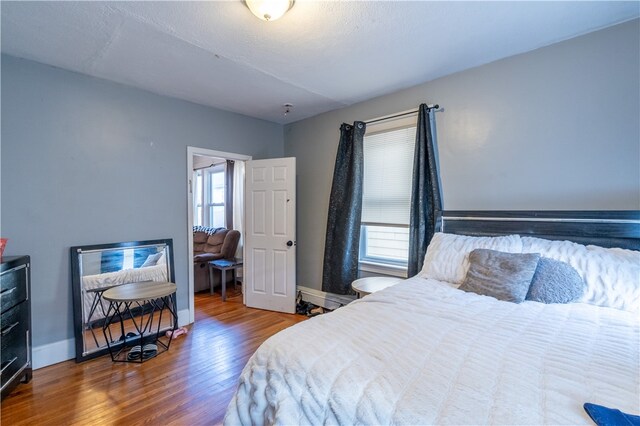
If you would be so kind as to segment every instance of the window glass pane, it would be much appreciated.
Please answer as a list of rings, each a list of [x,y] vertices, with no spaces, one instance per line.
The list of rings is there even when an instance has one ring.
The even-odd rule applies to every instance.
[[[364,176],[362,222],[369,223],[409,225],[409,219],[416,127],[410,127],[364,136]]]
[[[224,203],[224,187],[220,188],[215,188],[215,186],[212,190],[212,202],[217,204],[220,203]]]
[[[392,227],[374,226],[366,225],[366,235],[364,251],[364,257],[374,260],[389,260],[395,262],[406,264],[408,260],[409,232],[409,228]]]
[[[211,199],[210,202],[218,204],[219,203],[224,203],[225,193],[224,169],[209,174],[210,180]]]
[[[209,220],[210,226],[215,227],[225,227],[225,210],[224,206],[210,206],[209,209],[210,215]]]
[[[214,172],[212,175],[213,183],[214,186],[223,187],[224,185],[224,169],[222,169],[222,170]]]

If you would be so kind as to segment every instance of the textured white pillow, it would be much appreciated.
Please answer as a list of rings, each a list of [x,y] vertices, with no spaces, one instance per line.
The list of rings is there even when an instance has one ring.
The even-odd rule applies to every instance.
[[[436,233],[428,246],[423,267],[418,276],[461,285],[469,268],[469,253],[476,249],[487,249],[504,252],[517,253],[522,253],[522,243],[519,235],[496,237],[475,237],[442,233]]]
[[[142,268],[156,265],[158,261],[163,254],[164,253],[156,253],[148,256],[145,261],[140,267]]]
[[[522,237],[523,247],[523,253],[539,253],[543,256],[566,262],[576,269],[587,285],[587,290],[579,302],[608,307],[634,312],[640,311],[640,252],[615,248],[608,249],[592,245],[587,246],[567,241],[553,241],[530,237]]]
[[[539,253],[541,256],[550,258],[567,263],[574,267],[584,279],[585,277],[581,270],[584,270],[587,258],[587,247],[583,245],[568,241],[555,241],[532,237],[525,237],[521,237],[523,253]]]

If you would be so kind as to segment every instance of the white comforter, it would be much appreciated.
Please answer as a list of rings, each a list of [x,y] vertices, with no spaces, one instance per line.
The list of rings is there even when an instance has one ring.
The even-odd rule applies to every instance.
[[[225,424],[448,424],[593,424],[581,406],[590,401],[636,414],[640,411],[639,354],[639,317],[629,312],[583,304],[551,305],[529,302],[518,305],[458,290],[440,282],[415,277],[328,314],[311,319],[281,332],[267,340],[254,354],[241,374],[239,386],[228,408]]]

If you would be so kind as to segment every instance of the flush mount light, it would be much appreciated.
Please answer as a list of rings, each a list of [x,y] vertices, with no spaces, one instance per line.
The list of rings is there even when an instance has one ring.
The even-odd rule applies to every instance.
[[[245,4],[254,15],[259,18],[266,21],[273,21],[278,19],[284,15],[294,4],[295,0],[244,0]]]

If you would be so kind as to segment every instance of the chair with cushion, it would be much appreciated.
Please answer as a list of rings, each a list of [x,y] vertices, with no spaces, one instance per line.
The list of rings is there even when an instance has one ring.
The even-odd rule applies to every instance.
[[[219,228],[201,227],[194,227],[193,241],[194,251],[194,290],[197,292],[209,289],[208,262],[212,260],[225,259],[234,259],[240,237],[240,232],[236,230],[229,230],[225,228]],[[214,287],[220,285],[220,274],[213,274]],[[227,283],[231,282],[231,273],[227,278]]]

